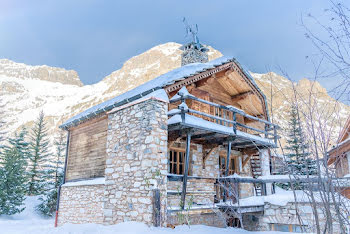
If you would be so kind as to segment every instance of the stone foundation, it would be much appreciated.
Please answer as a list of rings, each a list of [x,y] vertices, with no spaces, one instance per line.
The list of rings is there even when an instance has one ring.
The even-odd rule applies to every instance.
[[[62,225],[66,223],[82,224],[83,223],[92,223],[103,224],[103,215],[104,185],[85,185],[83,186],[64,186],[61,188],[61,192],[59,208],[58,221],[58,225]]]
[[[167,221],[168,225],[172,225],[174,226],[186,224],[187,225],[206,225],[210,226],[223,228],[226,227],[226,221],[218,210],[203,210],[201,211],[193,211],[175,212],[169,213],[167,217]]]
[[[264,207],[265,211],[263,216],[260,216],[256,230],[271,231],[271,224],[285,224],[300,225],[296,213],[295,204],[290,202],[283,206],[279,206],[271,204],[266,203]],[[308,203],[298,203],[298,208],[300,216],[302,223],[305,228],[307,232],[316,232],[315,225],[315,221],[311,205]],[[321,226],[321,230],[322,230],[326,222],[324,214],[322,210],[322,206],[320,203],[317,208],[317,211],[319,215],[319,221]],[[333,225],[333,229],[334,233],[340,233],[340,228],[338,223],[334,222]]]

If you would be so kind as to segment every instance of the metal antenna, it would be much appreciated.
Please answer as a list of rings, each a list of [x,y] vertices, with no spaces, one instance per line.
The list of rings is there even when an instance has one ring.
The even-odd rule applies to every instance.
[[[183,22],[185,26],[186,34],[186,38],[190,32],[192,35],[192,41],[197,48],[200,48],[199,39],[197,35],[198,33],[198,26],[199,25],[195,24],[195,30],[193,26],[188,24],[186,19],[184,16],[183,21]]]

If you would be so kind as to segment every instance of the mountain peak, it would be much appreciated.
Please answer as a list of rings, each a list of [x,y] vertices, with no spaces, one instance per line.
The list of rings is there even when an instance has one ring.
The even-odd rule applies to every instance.
[[[62,68],[56,67],[52,67],[45,65],[35,66],[29,65],[22,63],[18,63],[8,59],[0,59],[0,76],[4,76],[17,78],[24,79],[36,79],[53,82],[58,82],[64,84],[68,84],[72,85],[83,86],[83,84],[80,80],[77,72],[73,70],[67,70]]]
[[[124,92],[129,90],[148,81],[168,72],[181,66],[181,56],[182,52],[179,48],[183,45],[173,42],[169,42],[163,44],[157,45],[146,51],[129,59],[123,64],[122,68],[111,73],[111,74],[104,78],[102,82],[106,83],[110,88],[105,93],[114,93],[116,89]],[[207,45],[209,49],[208,54],[209,61],[222,56],[222,54],[218,51]],[[120,95],[120,92],[116,93]]]

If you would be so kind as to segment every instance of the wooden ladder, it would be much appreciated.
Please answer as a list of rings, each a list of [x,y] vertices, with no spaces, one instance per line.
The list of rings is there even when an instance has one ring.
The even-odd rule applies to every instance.
[[[262,175],[261,164],[260,158],[259,154],[253,154],[250,159],[251,170],[253,178],[257,178]],[[262,188],[261,184],[258,184],[254,183],[255,193],[256,191],[256,196],[262,196]]]

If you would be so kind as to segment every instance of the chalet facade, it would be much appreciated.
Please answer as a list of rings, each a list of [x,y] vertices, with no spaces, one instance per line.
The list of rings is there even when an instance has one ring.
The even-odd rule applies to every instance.
[[[336,175],[339,178],[350,177],[350,117],[349,117],[346,122],[346,123],[341,132],[338,139],[335,147],[329,151],[329,155],[328,164],[330,166],[334,166]],[[348,198],[350,198],[350,187],[348,183],[341,183],[345,186],[343,187],[338,187],[338,188],[342,194]]]
[[[270,174],[269,149],[277,146],[277,126],[269,121],[265,97],[249,74],[232,57],[222,57],[210,62],[202,63],[190,63],[156,78],[134,89],[83,112],[67,121],[60,127],[68,131],[68,142],[64,183],[60,189],[60,197],[58,205],[58,226],[67,223],[87,223],[114,224],[126,221],[136,221],[157,226],[179,225],[185,222],[184,214],[191,219],[191,224],[205,224],[215,226],[238,225],[234,217],[229,222],[221,217],[228,211],[224,202],[231,199],[233,203],[238,198],[221,188],[221,178],[254,177]],[[248,183],[241,183],[234,187],[239,199],[272,192],[270,186]],[[250,215],[257,211],[255,206],[247,210],[246,222],[253,222]]]

